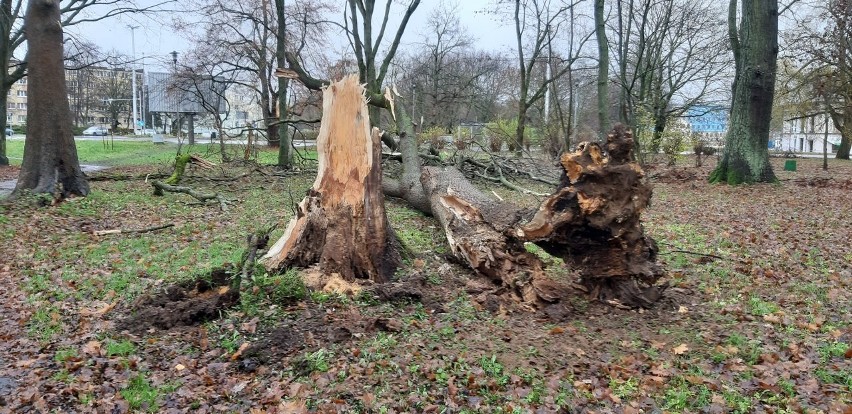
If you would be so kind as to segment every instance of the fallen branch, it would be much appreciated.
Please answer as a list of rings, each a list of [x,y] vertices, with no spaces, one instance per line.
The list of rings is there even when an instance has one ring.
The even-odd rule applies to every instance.
[[[686,254],[704,257],[721,260],[741,263],[742,264],[747,264],[748,262],[744,260],[727,257],[719,256],[720,255],[709,254],[687,250],[675,249],[676,250],[661,251],[660,254],[670,254],[677,253]],[[673,245],[661,242],[657,242],[656,244],[671,247],[676,247]]]
[[[99,181],[132,181],[137,180],[141,181],[149,178],[156,179],[167,178],[169,175],[161,173],[151,174],[139,174],[135,175],[125,174],[116,174],[102,173],[98,174],[88,175],[86,179],[90,182]]]
[[[93,235],[99,236],[113,234],[145,233],[173,227],[174,227],[174,223],[165,224],[138,229],[121,229],[101,230],[93,231]]]
[[[190,187],[178,186],[173,186],[157,180],[155,180],[150,182],[154,189],[154,196],[160,196],[164,195],[164,192],[179,193],[183,193],[191,196],[204,203],[209,200],[218,200],[222,212],[227,211],[227,205],[232,203],[219,194],[220,193],[207,194],[196,191]]]

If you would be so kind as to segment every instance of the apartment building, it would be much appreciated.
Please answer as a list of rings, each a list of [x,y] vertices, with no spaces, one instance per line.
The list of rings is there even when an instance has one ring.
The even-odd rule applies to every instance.
[[[66,70],[66,81],[68,89],[68,99],[74,125],[80,127],[95,125],[110,126],[113,119],[118,119],[121,124],[128,127],[132,124],[131,106],[132,107],[131,71],[124,69],[97,67],[92,66],[78,69]],[[28,78],[24,77],[13,84],[7,95],[6,121],[8,126],[14,127],[27,124],[27,86]],[[137,72],[137,97],[142,105],[142,81],[144,77],[141,72]]]
[[[6,124],[9,126],[16,126],[26,124],[27,108],[27,78],[25,77],[13,84],[11,89],[7,92]]]

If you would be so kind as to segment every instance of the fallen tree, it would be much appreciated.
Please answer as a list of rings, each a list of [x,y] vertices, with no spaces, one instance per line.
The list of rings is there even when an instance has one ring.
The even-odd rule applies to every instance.
[[[517,299],[535,306],[558,301],[568,294],[569,285],[548,279],[542,261],[523,247],[531,241],[581,273],[580,287],[597,299],[628,308],[652,306],[666,287],[654,285],[663,274],[656,262],[657,246],[643,231],[640,214],[649,204],[652,191],[633,153],[634,137],[624,126],[617,126],[609,135],[605,148],[595,143],[580,143],[577,151],[561,156],[561,180],[555,191],[543,201],[537,211],[528,211],[484,195],[455,167],[423,167],[410,122],[402,104],[395,104],[389,91],[382,97],[381,106],[390,110],[399,132],[398,148],[403,167],[399,178],[381,177],[379,158],[382,134],[375,128],[370,136],[363,89],[359,87],[357,103],[347,99],[348,105],[338,105],[343,83],[337,83],[324,89],[324,110],[318,143],[320,164],[318,177],[285,233],[262,260],[268,269],[279,270],[291,266],[307,267],[319,263],[320,271],[338,273],[350,281],[358,277],[379,281],[389,281],[388,263],[398,263],[395,240],[387,224],[380,188],[387,194],[405,199],[414,208],[434,215],[443,227],[453,254],[470,268],[486,276]],[[501,178],[503,167],[496,162],[476,166],[490,168]],[[372,229],[366,238],[363,229]],[[372,152],[364,150],[372,142]]]

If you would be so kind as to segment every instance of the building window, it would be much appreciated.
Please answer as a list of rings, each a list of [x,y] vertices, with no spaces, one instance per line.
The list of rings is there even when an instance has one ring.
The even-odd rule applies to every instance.
[[[8,108],[6,109],[15,109],[16,107],[15,103],[13,102],[9,102],[8,104]]]
[[[21,79],[16,83],[18,83],[22,85],[26,85],[27,83],[27,78],[23,78]]]
[[[18,121],[21,122],[25,122],[26,120],[26,116],[24,115],[18,115]]]
[[[26,110],[27,108],[27,103],[19,103],[21,102],[17,103],[17,109],[21,109]]]
[[[18,90],[17,92],[17,96],[20,97],[26,97],[27,95],[27,94],[26,90]]]

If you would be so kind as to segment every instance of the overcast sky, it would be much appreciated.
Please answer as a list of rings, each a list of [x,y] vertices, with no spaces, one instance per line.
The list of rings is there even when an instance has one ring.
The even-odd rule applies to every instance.
[[[135,29],[135,47],[137,59],[144,57],[146,66],[153,70],[164,70],[163,64],[171,62],[170,52],[175,51],[182,53],[191,47],[190,42],[174,33],[171,28],[163,24],[171,21],[171,15],[160,16],[155,18],[121,17],[105,21],[78,25],[67,29],[69,34],[86,39],[98,45],[105,51],[116,50],[129,56],[132,50],[131,31],[128,25],[140,26]],[[493,15],[481,13],[493,4],[493,0],[459,0],[458,5],[458,14],[463,25],[477,41],[477,47],[491,51],[505,51],[514,50],[514,27],[496,21]],[[421,34],[432,11],[440,4],[440,0],[422,0],[410,22],[403,41],[408,45],[421,41]],[[344,44],[343,34],[332,32],[332,37],[340,37],[339,44]],[[138,2],[141,6],[154,1],[144,0]],[[337,14],[342,17],[342,10]]]

